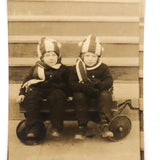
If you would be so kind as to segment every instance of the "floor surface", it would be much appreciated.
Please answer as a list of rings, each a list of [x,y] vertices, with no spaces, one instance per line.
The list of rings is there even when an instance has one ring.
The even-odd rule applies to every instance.
[[[90,138],[86,138],[86,140],[82,142],[77,142],[72,138],[76,132],[76,128],[77,124],[73,121],[71,122],[65,121],[64,137],[58,140],[56,140],[48,134],[45,140],[42,144],[34,146],[26,146],[20,142],[16,135],[16,126],[21,121],[15,120],[9,120],[9,135],[8,152],[9,160],[66,160],[98,160],[96,159],[105,160],[140,160],[140,142],[139,125],[139,121],[132,121],[132,127],[131,131],[128,136],[121,140],[117,142],[112,142],[102,139],[99,135],[98,129],[98,125],[92,122],[89,123],[89,128],[92,128],[92,132],[97,132],[96,136]],[[48,122],[48,127],[50,126]]]

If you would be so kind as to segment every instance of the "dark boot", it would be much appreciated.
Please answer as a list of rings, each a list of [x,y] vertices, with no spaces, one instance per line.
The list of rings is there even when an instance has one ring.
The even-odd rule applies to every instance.
[[[79,122],[78,123],[78,130],[74,137],[75,140],[84,140],[86,138],[86,134],[87,124],[83,124]]]
[[[51,129],[51,136],[54,137],[58,138],[62,136],[62,132],[61,132],[57,129],[53,127]]]
[[[100,126],[101,136],[104,138],[109,137],[113,137],[114,135],[113,134],[109,129],[108,121],[107,120],[105,114],[101,113],[99,113],[100,121]]]
[[[101,134],[102,138],[111,137],[115,136],[112,134],[114,133],[109,130],[109,126],[106,122],[105,124],[101,124],[100,126]]]

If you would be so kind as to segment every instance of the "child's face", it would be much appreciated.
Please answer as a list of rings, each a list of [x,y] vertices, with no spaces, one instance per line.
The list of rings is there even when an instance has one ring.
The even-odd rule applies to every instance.
[[[90,67],[95,65],[96,64],[98,60],[98,56],[95,54],[91,52],[88,52],[84,53],[84,62],[87,66],[91,66]]]
[[[49,65],[49,66],[53,66],[57,63],[58,57],[55,52],[51,51],[50,52],[46,52],[43,57],[44,64],[45,63]]]

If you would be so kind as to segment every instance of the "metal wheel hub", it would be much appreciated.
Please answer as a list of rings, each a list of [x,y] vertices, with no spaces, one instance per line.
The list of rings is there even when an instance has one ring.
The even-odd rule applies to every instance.
[[[113,131],[114,137],[113,137],[108,138],[112,141],[116,141],[121,139],[127,136],[129,133],[131,129],[131,123],[130,119],[126,116],[122,115],[117,115],[119,116],[114,117],[109,124],[109,129],[112,133]]]

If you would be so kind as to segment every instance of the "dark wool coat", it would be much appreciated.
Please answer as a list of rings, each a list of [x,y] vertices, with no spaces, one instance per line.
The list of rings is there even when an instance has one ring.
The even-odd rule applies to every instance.
[[[87,75],[91,82],[85,83],[79,83],[79,80],[76,72],[76,68],[74,65],[74,67],[70,69],[69,80],[69,85],[72,91],[75,92],[83,92],[89,95],[97,95],[100,91],[107,90],[111,88],[113,84],[113,79],[108,66],[106,64],[102,63],[100,66],[92,70],[85,70],[87,71]]]
[[[33,84],[28,88],[33,88],[37,89],[41,91],[45,91],[48,92],[53,90],[54,89],[61,89],[65,91],[66,90],[67,82],[67,73],[68,71],[67,66],[66,66],[62,64],[59,69],[55,69],[48,66],[47,65],[43,66],[44,68],[44,70],[45,80],[41,82],[34,84]],[[37,78],[34,74],[34,73],[36,69],[37,65],[36,65],[32,67],[29,74],[25,79],[21,87],[19,95],[25,95],[26,93],[26,89],[22,87],[24,83],[25,84],[28,81],[32,79],[36,79]]]

